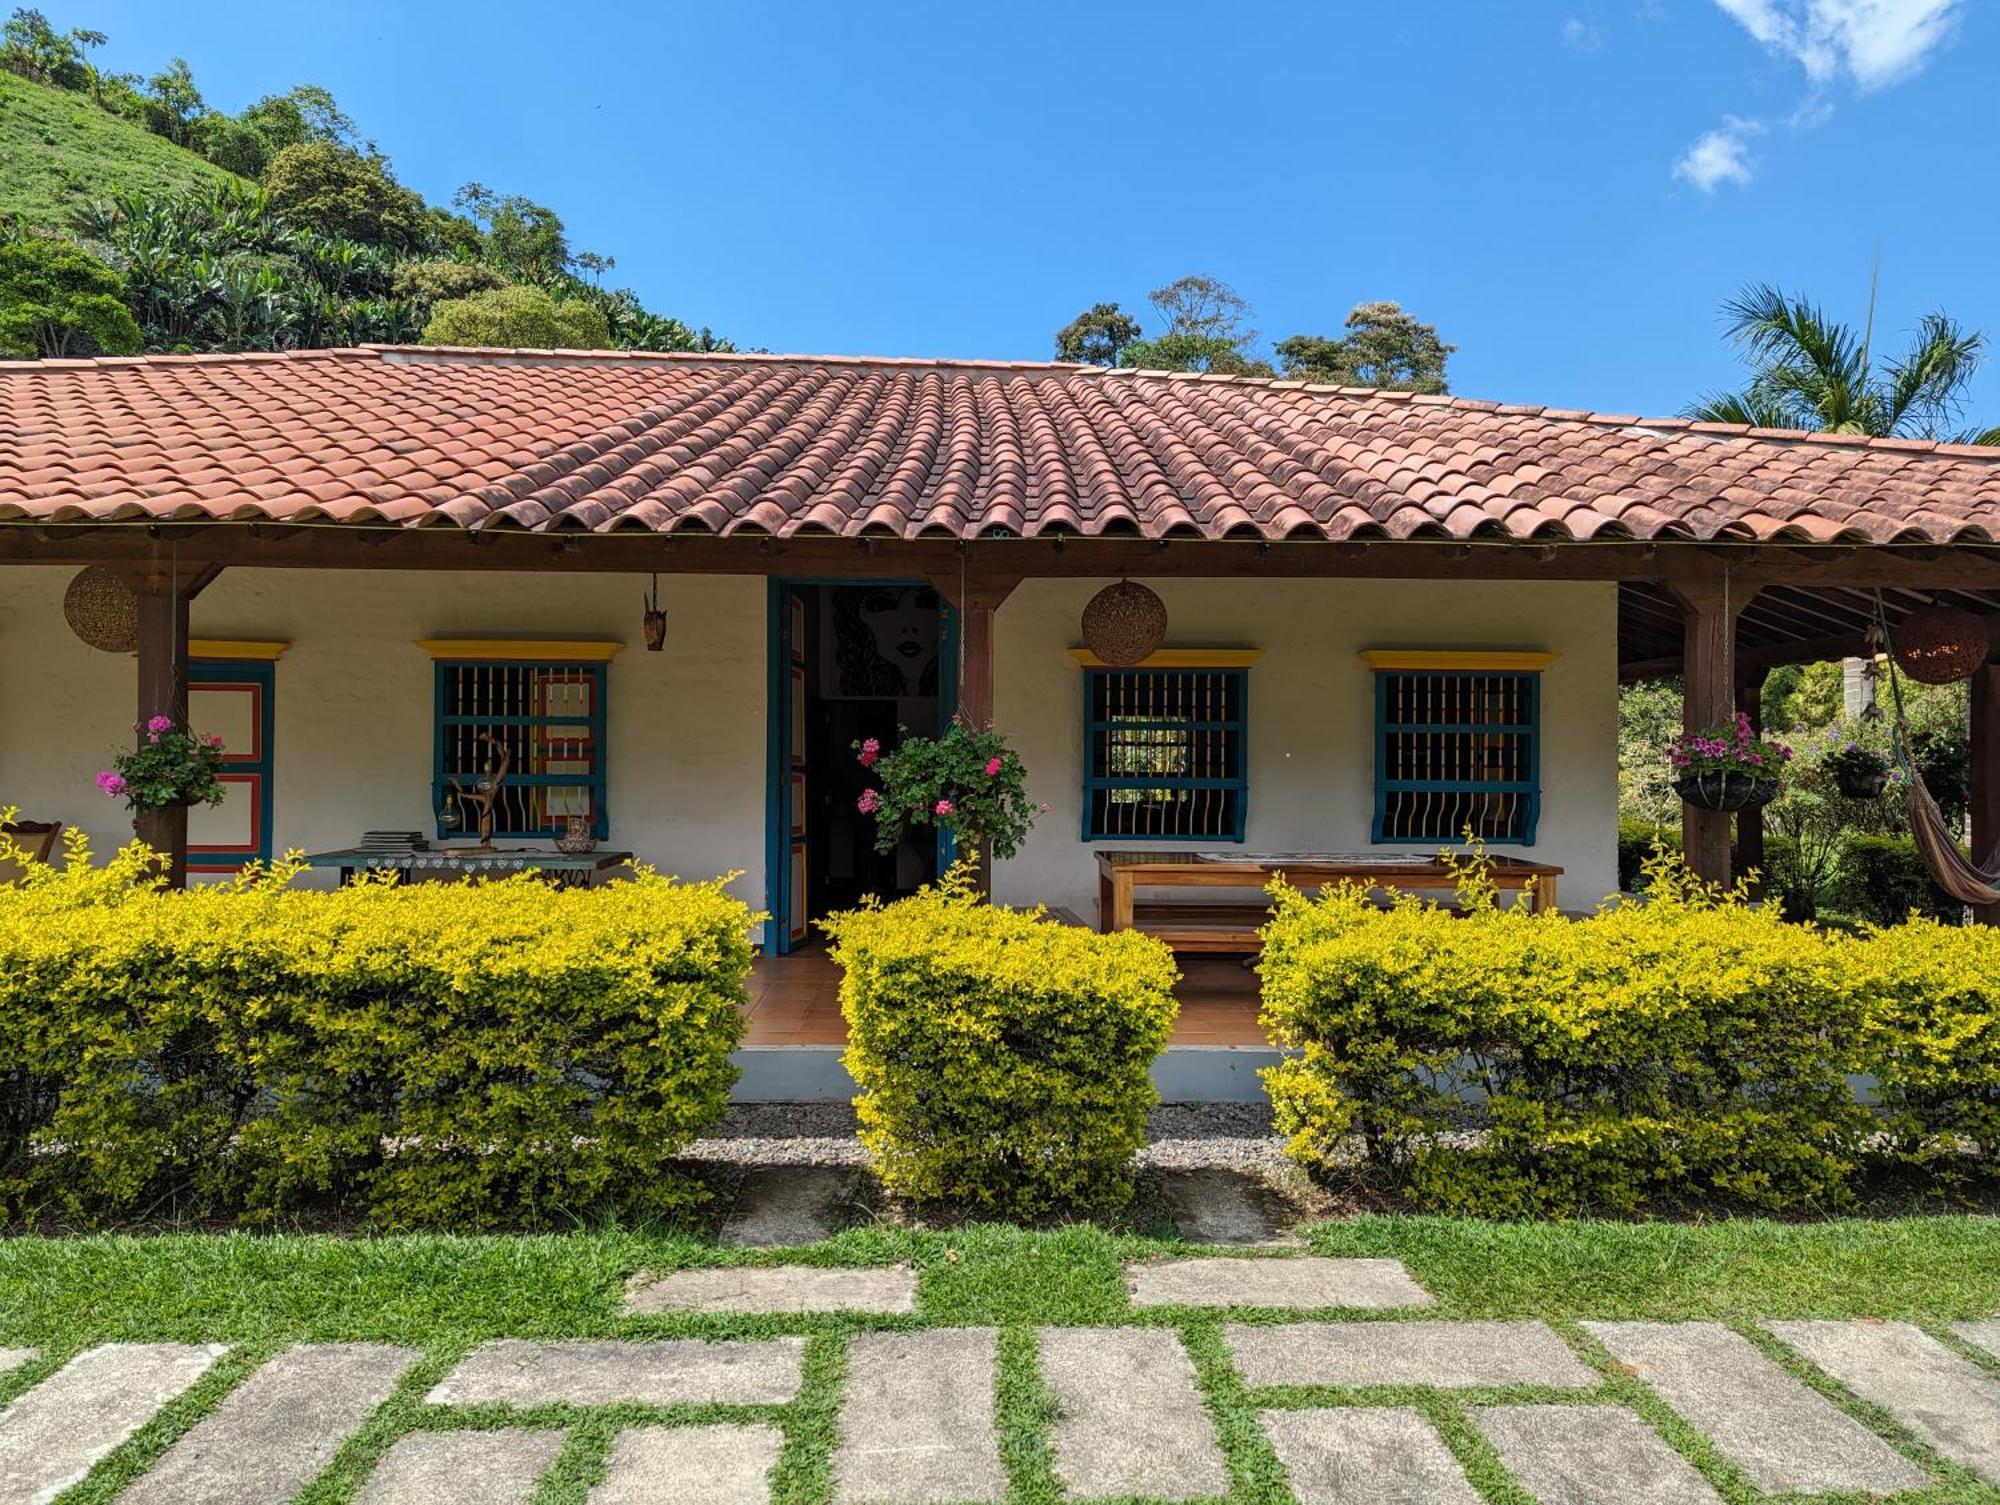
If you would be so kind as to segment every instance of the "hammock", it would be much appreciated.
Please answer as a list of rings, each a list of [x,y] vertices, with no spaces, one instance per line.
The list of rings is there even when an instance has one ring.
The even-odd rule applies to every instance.
[[[1881,594],[1877,592],[1877,616],[1889,667],[1889,677],[1895,709],[1894,749],[1907,783],[1906,811],[1914,841],[1938,887],[1959,903],[1977,907],[2000,904],[2000,843],[1989,853],[1983,867],[1958,848],[1955,833],[1924,782],[1911,754],[1905,710]]]

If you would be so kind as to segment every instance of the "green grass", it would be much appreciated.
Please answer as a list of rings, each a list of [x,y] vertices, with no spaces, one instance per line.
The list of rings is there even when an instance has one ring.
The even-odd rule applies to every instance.
[[[766,1419],[785,1430],[776,1497],[787,1505],[825,1502],[848,1336],[861,1329],[986,1324],[1000,1329],[999,1431],[1015,1502],[1052,1505],[1059,1497],[1047,1441],[1055,1405],[1035,1372],[1033,1327],[1140,1322],[1177,1329],[1193,1360],[1231,1468],[1231,1505],[1276,1505],[1288,1499],[1277,1461],[1255,1422],[1258,1409],[1308,1404],[1408,1404],[1426,1414],[1489,1502],[1526,1505],[1471,1419],[1476,1405],[1504,1399],[1618,1402],[1634,1409],[1695,1464],[1733,1505],[1755,1498],[1737,1471],[1581,1332],[1579,1318],[1714,1318],[1734,1326],[1932,1471],[1933,1487],[1900,1498],[1935,1505],[2000,1505],[2000,1493],[1937,1457],[1884,1414],[1854,1401],[1755,1329],[1752,1317],[1879,1315],[1915,1321],[1943,1337],[1951,1320],[2000,1313],[2000,1223],[1972,1217],[1787,1224],[1746,1220],[1709,1225],[1499,1224],[1430,1217],[1368,1217],[1304,1230],[1316,1253],[1400,1257],[1440,1301],[1436,1312],[1372,1314],[1386,1322],[1457,1316],[1550,1320],[1607,1380],[1598,1392],[1246,1389],[1228,1362],[1221,1314],[1181,1310],[1135,1313],[1125,1304],[1120,1262],[1181,1247],[1080,1225],[1042,1233],[984,1226],[941,1233],[859,1229],[804,1250],[749,1253],[679,1236],[607,1231],[535,1238],[167,1236],[0,1240],[0,1343],[40,1347],[44,1356],[22,1374],[0,1377],[0,1404],[88,1344],[117,1339],[228,1341],[238,1349],[66,1498],[65,1505],[109,1501],[263,1358],[291,1341],[371,1340],[417,1345],[427,1356],[304,1497],[305,1505],[340,1505],[396,1437],[414,1428],[542,1423],[569,1428],[571,1438],[542,1491],[541,1505],[578,1505],[602,1473],[615,1430],[636,1423]],[[787,1406],[432,1411],[420,1398],[467,1349],[492,1336],[761,1337],[786,1332],[810,1336],[802,1396]],[[923,1273],[918,1317],[619,1317],[619,1294],[629,1274],[695,1264],[795,1260],[841,1264],[911,1263]],[[1297,1314],[1243,1312],[1230,1320],[1273,1321]]]
[[[162,193],[235,178],[204,159],[98,107],[87,95],[39,86],[8,72],[0,72],[0,215],[16,215],[32,227],[67,229],[71,212],[121,193]]]

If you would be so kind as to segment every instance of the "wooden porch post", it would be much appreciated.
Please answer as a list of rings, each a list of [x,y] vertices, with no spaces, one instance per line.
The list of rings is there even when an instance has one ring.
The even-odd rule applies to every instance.
[[[965,574],[957,576],[933,576],[933,585],[954,606],[957,617],[959,663],[957,716],[975,730],[987,730],[993,726],[995,683],[994,658],[994,614],[1022,577],[1015,575]],[[981,893],[990,897],[992,885],[991,853],[980,853],[977,883]]]
[[[221,571],[219,566],[190,566],[184,575],[174,564],[161,564],[125,577],[136,598],[137,666],[135,741],[144,742],[146,724],[153,716],[167,716],[183,726],[188,714],[188,659],[189,603]],[[188,814],[185,806],[167,809],[142,809],[134,812],[134,835],[162,857],[161,867],[170,887],[186,886]]]
[[[1975,862],[1984,862],[2000,842],[2000,663],[1989,662],[1974,673],[1969,688],[1970,732],[1969,738],[1971,851]],[[2000,926],[2000,905],[1978,906],[1973,912],[1976,921]]]
[[[1766,860],[1764,819],[1761,806],[1738,811],[1736,818],[1736,865],[1743,874],[1755,872],[1757,876],[1751,887],[1752,898],[1763,898],[1766,887],[1765,864]],[[1761,701],[1768,670],[1758,669],[1745,673],[1739,680],[1736,695],[1737,711],[1750,717],[1752,726],[1761,734],[1762,728]]]
[[[1670,587],[1683,606],[1684,731],[1690,734],[1733,721],[1735,710],[1734,643],[1736,618],[1757,587],[1731,583],[1724,574],[1712,578],[1694,578],[1673,581]],[[1686,862],[1698,877],[1726,885],[1731,879],[1731,818],[1730,813],[1683,805],[1683,843]]]

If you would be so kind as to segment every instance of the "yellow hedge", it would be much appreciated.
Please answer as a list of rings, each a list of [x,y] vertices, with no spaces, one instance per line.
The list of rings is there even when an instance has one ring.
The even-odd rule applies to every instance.
[[[529,877],[478,885],[364,883],[330,893],[290,889],[284,865],[185,892],[155,892],[140,879],[145,854],[135,846],[97,869],[79,838],[63,866],[41,869],[0,894],[0,1218],[86,1223],[175,1213],[260,1219],[311,1206],[350,1209],[390,1228],[511,1226],[608,1211],[671,1214],[695,1195],[669,1159],[721,1115],[735,1073],[727,1058],[739,1040],[752,915],[717,883],[681,884],[651,874],[593,891],[555,891]]]
[[[1841,1201],[1873,1123],[1847,1080],[1863,1064],[1874,1000],[1870,976],[1855,954],[1864,944],[1781,923],[1775,911],[1712,898],[1673,860],[1651,867],[1651,901],[1579,921],[1495,907],[1476,862],[1467,875],[1464,918],[1410,897],[1381,912],[1352,886],[1309,899],[1280,886],[1263,956],[1264,1019],[1276,1042],[1298,1053],[1265,1075],[1293,1156],[1317,1167],[1333,1163],[1354,1135],[1369,1162],[1401,1179],[1420,1205],[1488,1214],[1566,1213],[1715,1198],[1772,1207]],[[1491,1123],[1483,1136],[1463,1133],[1466,1106],[1483,1098]]]
[[[900,902],[846,912],[824,922],[844,974],[840,996],[850,1035],[845,1063],[862,1091],[857,1103],[862,1136],[886,1185],[917,1200],[945,1199],[1004,1216],[1029,1218],[1069,1205],[1112,1206],[1130,1195],[1131,1158],[1145,1141],[1147,1111],[1156,1100],[1148,1069],[1171,1035],[1176,1012],[1174,962],[1166,946],[1134,931],[1102,936],[1046,917],[978,902],[962,870],[941,886]]]

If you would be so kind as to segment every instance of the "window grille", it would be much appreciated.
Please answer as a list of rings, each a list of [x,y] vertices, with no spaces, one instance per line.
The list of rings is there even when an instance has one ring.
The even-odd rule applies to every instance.
[[[1539,673],[1472,670],[1376,671],[1377,727],[1374,842],[1460,841],[1467,829],[1491,844],[1532,844],[1539,815]]]
[[[1085,673],[1086,777],[1083,836],[1087,840],[1242,840],[1246,813],[1245,710],[1247,676],[1241,669],[1087,669]]]
[[[596,663],[541,663],[498,661],[441,661],[436,664],[437,728],[433,796],[440,836],[475,834],[470,824],[451,830],[441,820],[453,777],[470,789],[506,748],[511,766],[494,807],[494,836],[546,837],[564,834],[569,816],[582,815],[600,840],[608,835],[604,755],[605,665]]]

